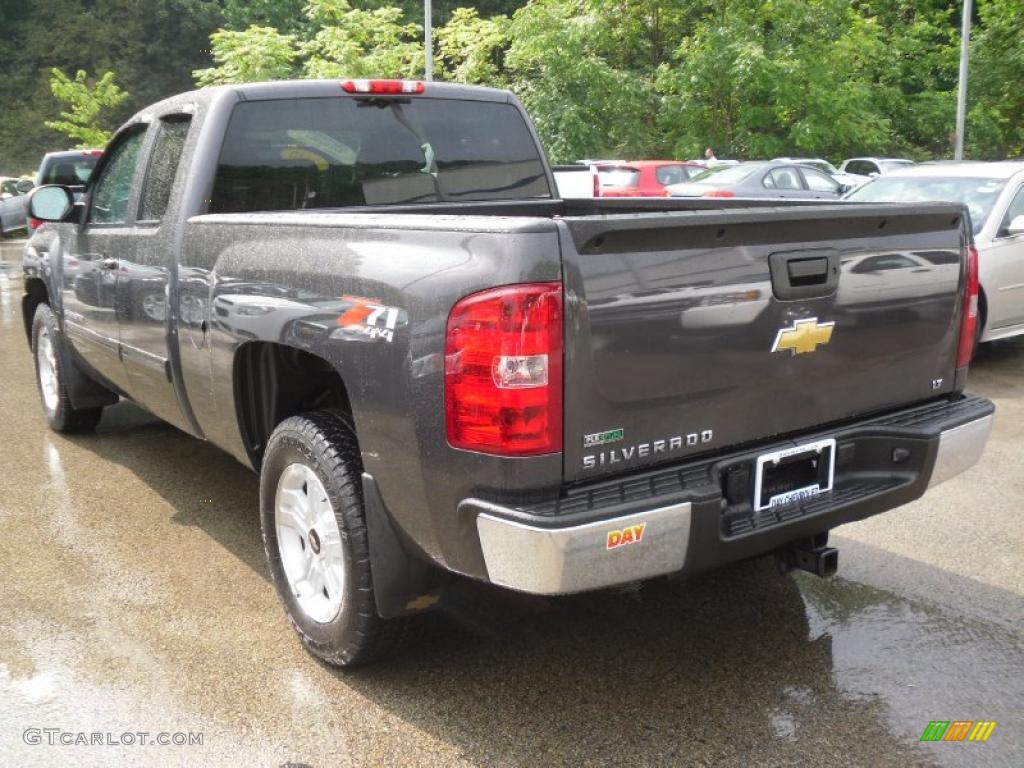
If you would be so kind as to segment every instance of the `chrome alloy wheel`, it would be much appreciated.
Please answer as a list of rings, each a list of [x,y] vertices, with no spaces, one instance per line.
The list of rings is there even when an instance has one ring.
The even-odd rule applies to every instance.
[[[323,484],[312,469],[301,463],[292,463],[285,468],[278,481],[275,499],[275,521],[278,548],[284,573],[290,590],[302,611],[317,623],[327,623],[335,619],[341,610],[345,576],[346,557],[335,512]]]
[[[38,375],[43,405],[47,412],[51,414],[55,412],[58,405],[58,376],[55,349],[48,331],[45,326],[38,332],[36,354]]]

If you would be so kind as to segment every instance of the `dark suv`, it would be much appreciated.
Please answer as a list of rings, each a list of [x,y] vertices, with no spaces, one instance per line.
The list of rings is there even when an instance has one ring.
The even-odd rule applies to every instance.
[[[103,152],[103,149],[81,149],[48,153],[44,155],[35,178],[35,185],[56,184],[69,187],[77,193],[81,192],[88,181],[92,171]],[[29,218],[27,224],[30,233],[40,224]]]

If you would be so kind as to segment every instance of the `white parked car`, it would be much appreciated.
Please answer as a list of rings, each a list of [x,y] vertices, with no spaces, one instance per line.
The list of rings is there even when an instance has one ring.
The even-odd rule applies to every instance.
[[[890,173],[907,169],[915,164],[913,160],[897,158],[859,157],[847,159],[840,165],[839,172],[850,178],[853,187],[867,182],[870,179]]]
[[[1024,334],[1024,162],[963,162],[919,165],[880,177],[851,192],[845,199],[856,202],[898,202],[951,201],[964,203],[968,208],[979,258],[980,295],[978,341],[983,342]]]
[[[594,198],[599,188],[597,171],[594,165],[574,164],[574,165],[553,166],[553,173],[559,198],[566,199]]]

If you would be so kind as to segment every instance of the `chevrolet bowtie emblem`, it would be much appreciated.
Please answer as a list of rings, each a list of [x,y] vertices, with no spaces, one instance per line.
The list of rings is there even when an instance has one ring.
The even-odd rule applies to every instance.
[[[784,328],[778,331],[772,350],[773,353],[778,351],[789,350],[792,355],[814,352],[818,346],[828,344],[832,336],[835,322],[819,323],[816,318],[797,320],[791,328]]]

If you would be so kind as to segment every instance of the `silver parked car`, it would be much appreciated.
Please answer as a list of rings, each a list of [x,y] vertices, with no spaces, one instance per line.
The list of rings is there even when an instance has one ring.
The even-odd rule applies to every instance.
[[[826,173],[806,165],[782,161],[758,161],[729,165],[721,165],[712,167],[682,183],[665,187],[670,195],[676,197],[765,198],[836,200],[848,190]]]
[[[846,199],[857,202],[884,202],[954,201],[964,203],[969,211],[979,258],[980,295],[978,341],[983,342],[1024,334],[1024,162],[963,162],[919,165],[880,177],[850,193]]]
[[[839,171],[832,163],[823,158],[785,157],[778,157],[775,161],[796,163],[813,167],[829,175],[839,183],[849,189],[853,189],[866,181],[864,177],[857,176]]]

